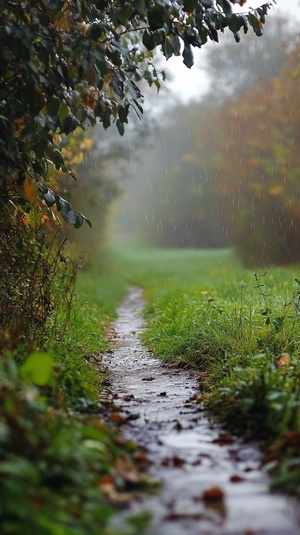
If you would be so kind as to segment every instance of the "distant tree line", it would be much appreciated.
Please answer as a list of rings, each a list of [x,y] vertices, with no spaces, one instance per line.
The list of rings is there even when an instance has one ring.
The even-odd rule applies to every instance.
[[[299,67],[300,39],[282,18],[274,17],[267,29],[263,40],[253,40],[251,36],[237,46],[225,40],[221,49],[212,47],[208,59],[208,66],[211,77],[211,89],[201,102],[193,102],[184,106],[176,104],[169,110],[165,128],[158,133],[152,147],[148,147],[143,158],[144,179],[140,178],[140,194],[143,201],[138,203],[146,214],[140,209],[138,226],[142,236],[155,246],[176,247],[213,247],[234,246],[245,265],[270,264],[288,264],[300,261],[300,166],[299,162],[300,122],[298,106],[300,94],[300,72]]]

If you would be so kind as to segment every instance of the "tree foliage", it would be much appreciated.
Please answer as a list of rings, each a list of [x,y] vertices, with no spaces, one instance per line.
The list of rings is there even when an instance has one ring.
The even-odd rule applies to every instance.
[[[246,264],[251,265],[262,261],[267,264],[287,264],[300,262],[300,195],[299,180],[300,176],[299,157],[300,122],[297,107],[299,100],[299,65],[300,43],[298,39],[292,51],[287,55],[285,64],[278,76],[271,78],[267,89],[257,86],[224,106],[220,114],[220,122],[224,135],[223,143],[219,146],[222,156],[222,183],[220,192],[224,198],[223,209],[228,213],[229,206],[235,203],[234,217],[234,242],[240,255]]]
[[[25,0],[18,2],[0,0],[0,40],[2,55],[0,70],[0,124],[1,132],[0,159],[1,203],[7,203],[10,198],[16,203],[31,207],[23,188],[27,179],[36,181],[41,196],[49,207],[56,205],[64,219],[78,227],[86,218],[73,210],[70,205],[45,183],[51,174],[52,169],[68,171],[60,146],[60,136],[70,134],[77,128],[100,121],[105,129],[113,122],[122,136],[130,108],[142,115],[142,95],[137,83],[144,78],[150,84],[160,85],[158,72],[153,64],[153,50],[160,45],[166,60],[174,55],[182,55],[184,63],[190,68],[193,63],[192,47],[201,47],[209,40],[218,41],[218,34],[228,28],[238,41],[240,30],[246,32],[250,26],[256,35],[261,36],[266,15],[271,6],[271,1],[261,7],[246,14],[233,14],[229,0],[183,0],[175,1],[159,0],[123,1],[119,3],[108,0],[89,2],[85,0]]]

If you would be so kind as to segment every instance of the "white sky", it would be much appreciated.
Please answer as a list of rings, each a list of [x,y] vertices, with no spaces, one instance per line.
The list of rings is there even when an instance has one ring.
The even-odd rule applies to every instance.
[[[201,57],[205,52],[205,47],[201,50],[195,49],[195,65],[189,70],[182,62],[182,57],[173,57],[166,62],[165,67],[168,72],[169,71],[173,78],[169,85],[169,90],[176,96],[185,102],[196,97],[201,93],[205,91],[208,86],[208,80],[204,69],[200,69],[201,61]],[[292,20],[296,18],[300,20],[300,0],[277,0],[277,3],[274,7],[274,13],[278,12],[285,13],[290,16]],[[234,11],[245,11],[249,8],[257,8],[268,0],[247,0],[243,7],[234,6]],[[272,15],[272,8],[266,19],[266,23]],[[213,46],[219,46],[216,44]]]

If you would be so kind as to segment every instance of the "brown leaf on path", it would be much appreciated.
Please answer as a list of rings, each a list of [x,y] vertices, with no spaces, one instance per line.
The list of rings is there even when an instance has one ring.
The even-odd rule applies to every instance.
[[[245,478],[239,475],[232,475],[230,478],[230,482],[233,483],[239,483],[245,481]]]
[[[171,512],[165,516],[163,520],[170,521],[190,520],[200,521],[203,517],[203,514],[199,513],[191,513],[175,512]]]
[[[233,437],[231,434],[227,433],[221,433],[218,438],[214,439],[212,442],[212,443],[222,445],[232,444],[233,442]]]
[[[224,491],[219,487],[215,486],[207,489],[203,491],[202,496],[203,500],[208,501],[219,501],[223,500],[224,496]]]
[[[149,463],[150,461],[146,454],[143,452],[139,451],[134,454],[134,458],[136,461],[144,463],[145,462]]]
[[[141,379],[143,380],[141,381],[151,381],[155,380],[155,377],[146,377]]]
[[[110,417],[111,419],[114,424],[122,425],[125,421],[125,419],[119,412],[115,412],[110,415]]]
[[[179,468],[183,466],[186,464],[186,460],[178,456],[174,455],[173,457],[169,457],[165,458],[161,461],[161,465],[163,466],[170,467],[174,467]]]
[[[128,395],[125,395],[123,398],[123,400],[128,402],[129,401],[135,400],[134,399],[134,395],[132,394]]]

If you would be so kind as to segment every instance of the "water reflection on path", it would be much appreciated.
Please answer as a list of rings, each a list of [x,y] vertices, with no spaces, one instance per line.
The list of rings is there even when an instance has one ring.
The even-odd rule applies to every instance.
[[[127,418],[128,423],[123,428],[126,436],[144,446],[151,461],[150,475],[164,483],[158,495],[147,497],[133,507],[135,511],[146,509],[152,513],[153,519],[147,535],[300,535],[300,511],[299,504],[294,499],[270,492],[268,479],[260,467],[260,456],[255,447],[243,444],[239,439],[233,439],[217,426],[210,423],[203,413],[200,405],[193,398],[198,392],[197,376],[191,372],[170,368],[149,354],[138,338],[144,327],[142,315],[143,305],[142,290],[131,286],[129,294],[118,310],[119,318],[114,322],[115,340],[111,353],[103,357],[104,362],[111,372],[112,391],[118,393],[118,402]],[[225,493],[223,498],[212,500],[203,500],[203,493],[215,486]]]

